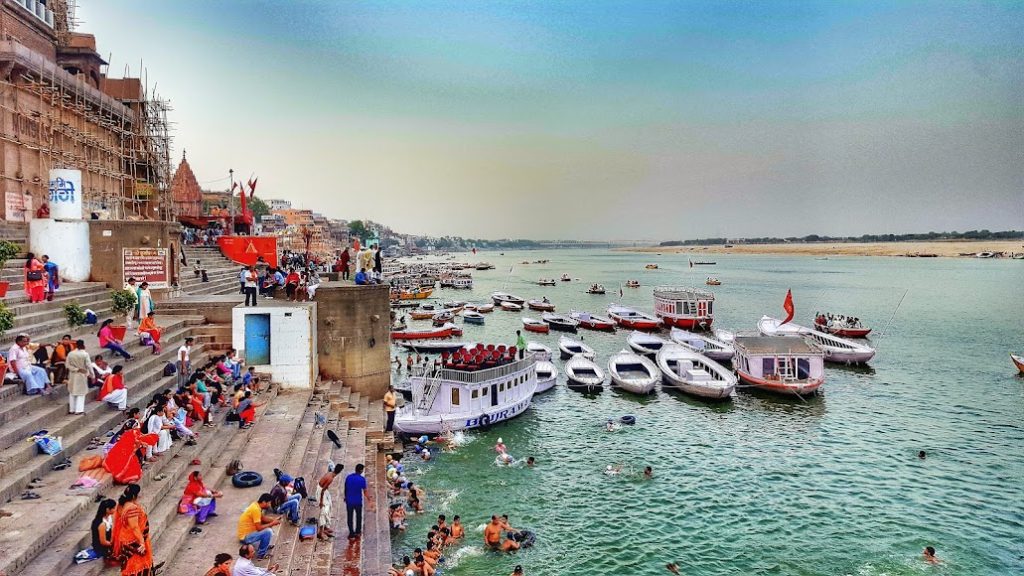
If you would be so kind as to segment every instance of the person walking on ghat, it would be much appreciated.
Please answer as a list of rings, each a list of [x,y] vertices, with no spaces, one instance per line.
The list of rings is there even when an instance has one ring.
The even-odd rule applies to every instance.
[[[342,280],[346,280],[350,279],[350,267],[351,255],[348,247],[345,247],[341,253],[339,266]]]
[[[88,379],[91,368],[91,355],[85,350],[86,346],[84,340],[76,340],[76,349],[68,354],[66,361],[66,365],[69,375],[68,383],[69,401],[69,414],[84,414],[85,398],[88,393]]]
[[[393,385],[389,385],[388,390],[385,394],[383,400],[384,409],[386,414],[386,424],[385,431],[390,433],[393,429],[397,401]],[[401,364],[396,356],[396,360],[400,369]]]
[[[257,290],[258,284],[258,276],[255,267],[251,266],[245,271],[244,280],[245,306],[257,307],[258,298]]]
[[[367,481],[363,475],[364,464],[356,464],[355,471],[346,477],[344,485],[344,497],[346,505],[349,538],[357,538],[361,535],[362,521],[362,511],[364,498],[369,510],[373,512],[373,503],[369,493]]]

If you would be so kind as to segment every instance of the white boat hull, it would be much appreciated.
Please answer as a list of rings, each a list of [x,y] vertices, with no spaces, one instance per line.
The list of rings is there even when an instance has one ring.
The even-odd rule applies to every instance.
[[[758,329],[763,335],[768,336],[800,335],[810,337],[816,346],[825,353],[824,360],[833,363],[852,364],[865,363],[871,360],[877,352],[872,348],[864,344],[791,323],[783,324],[777,319],[764,315],[758,323]]]
[[[542,361],[537,362],[537,386],[534,395],[551,390],[556,385],[558,373],[557,368],[553,363]]]
[[[634,354],[621,352],[612,357],[609,361],[608,370],[613,385],[624,390],[632,393],[644,395],[653,392],[657,383],[661,376],[660,371],[650,360],[639,354]],[[625,374],[619,370],[626,365],[639,365],[642,369],[633,374]]]
[[[410,409],[407,413],[401,410],[396,416],[394,427],[397,432],[408,435],[438,434],[447,429],[454,430],[467,430],[487,427],[510,419],[521,414],[531,405],[532,395],[510,406],[497,406],[479,415],[474,416],[442,415],[438,414],[428,415],[421,415]]]
[[[682,392],[700,398],[716,400],[723,400],[731,397],[737,384],[737,377],[731,372],[716,362],[677,344],[672,344],[660,352],[657,358],[657,366],[661,373],[663,384],[673,387]],[[710,378],[702,380],[683,377],[671,366],[671,361],[679,362],[688,360],[703,366]]]

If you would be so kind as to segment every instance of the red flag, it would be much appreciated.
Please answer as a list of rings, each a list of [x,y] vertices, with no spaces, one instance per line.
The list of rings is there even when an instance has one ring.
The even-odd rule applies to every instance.
[[[785,319],[781,324],[785,324],[789,322],[793,319],[795,311],[791,290],[788,290],[783,306],[784,310],[788,313]]]
[[[258,176],[257,178],[251,179],[247,182],[250,188],[250,197],[251,199],[254,194],[255,190],[258,179]]]

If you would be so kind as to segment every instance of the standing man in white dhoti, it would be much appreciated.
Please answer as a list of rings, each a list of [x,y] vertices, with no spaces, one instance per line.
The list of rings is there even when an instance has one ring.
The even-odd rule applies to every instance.
[[[66,361],[66,365],[68,372],[69,414],[84,414],[85,398],[88,392],[89,376],[91,369],[91,356],[85,349],[85,340],[77,340],[75,344],[76,349],[68,354]]]

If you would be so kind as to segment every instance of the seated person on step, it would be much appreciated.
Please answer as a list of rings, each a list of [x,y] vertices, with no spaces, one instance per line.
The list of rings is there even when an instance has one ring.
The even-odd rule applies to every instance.
[[[293,478],[287,474],[282,474],[273,488],[270,493],[272,498],[271,505],[271,509],[273,513],[287,516],[292,525],[298,525],[300,517],[300,510],[302,497],[301,494],[293,493]]]
[[[273,535],[273,528],[281,523],[279,519],[268,518],[265,514],[271,506],[272,496],[268,493],[263,493],[256,502],[251,503],[242,514],[238,522],[237,537],[241,544],[250,546],[257,545],[256,556],[260,560],[266,557],[270,548]]]

